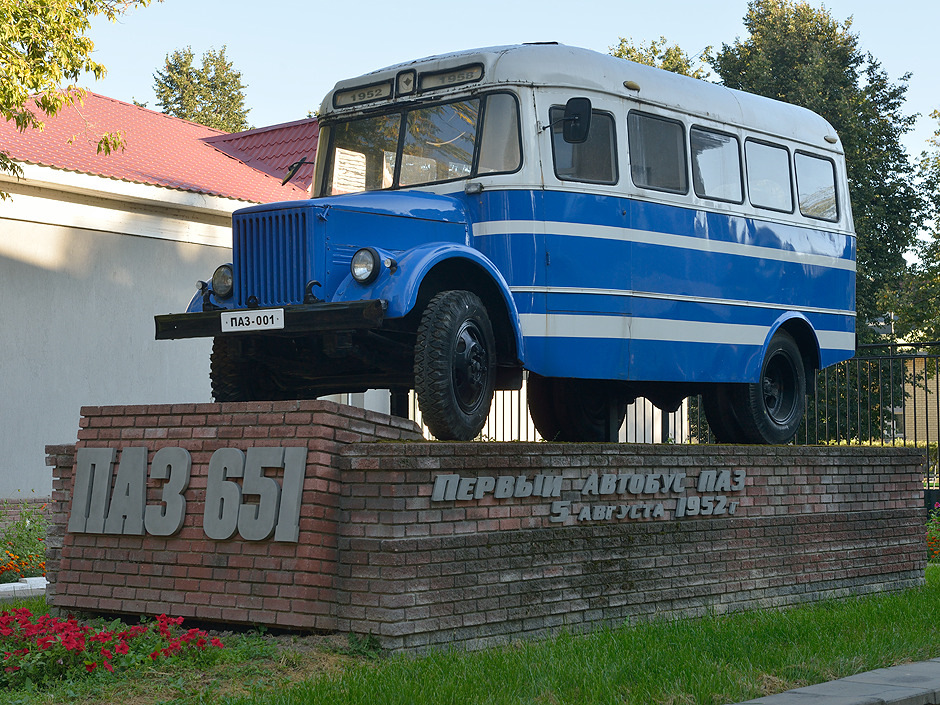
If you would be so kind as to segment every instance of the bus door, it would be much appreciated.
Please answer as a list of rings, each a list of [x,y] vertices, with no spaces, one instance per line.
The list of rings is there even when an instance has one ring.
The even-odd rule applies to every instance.
[[[552,125],[541,143],[545,187],[543,209],[545,229],[546,334],[550,340],[549,376],[615,379],[628,379],[631,314],[631,245],[625,234],[627,211],[624,200],[618,191],[623,147],[616,117],[619,103],[593,96],[590,129],[586,139],[579,143],[566,142],[563,134],[564,98],[548,95],[538,114],[549,117]]]

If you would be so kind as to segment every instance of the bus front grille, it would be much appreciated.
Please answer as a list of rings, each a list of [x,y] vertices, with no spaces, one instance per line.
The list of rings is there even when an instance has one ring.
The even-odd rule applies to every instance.
[[[237,307],[249,306],[249,299],[256,298],[258,306],[278,306],[303,303],[305,285],[310,279],[310,244],[312,240],[306,211],[296,210],[278,213],[258,213],[235,217],[233,225],[233,257],[234,291]]]

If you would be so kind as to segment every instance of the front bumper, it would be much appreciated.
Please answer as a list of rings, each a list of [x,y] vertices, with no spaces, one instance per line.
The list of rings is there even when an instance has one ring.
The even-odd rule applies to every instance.
[[[325,302],[279,307],[284,310],[284,328],[275,330],[235,332],[224,332],[225,336],[245,334],[295,334],[372,329],[381,327],[387,307],[387,302],[383,300],[330,303]],[[223,310],[155,316],[156,336],[158,340],[222,336],[221,317]],[[249,311],[263,311],[266,309],[249,309]]]

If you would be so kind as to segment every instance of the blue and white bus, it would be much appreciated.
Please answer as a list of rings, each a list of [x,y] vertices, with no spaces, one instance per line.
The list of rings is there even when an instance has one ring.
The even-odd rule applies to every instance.
[[[369,389],[414,390],[425,422],[438,439],[474,439],[484,424],[495,389],[519,389],[526,374],[531,417],[547,440],[604,441],[638,395],[671,412],[692,394],[700,394],[709,424],[721,442],[786,443],[797,431],[813,371],[853,357],[855,344],[855,241],[841,141],[829,123],[809,110],[586,50],[557,45],[524,45],[473,50],[418,60],[339,82],[323,101],[312,199],[244,208],[233,215],[233,263],[222,265],[194,296],[187,313],[157,317],[157,338],[213,337],[212,390],[217,401],[308,398]]]

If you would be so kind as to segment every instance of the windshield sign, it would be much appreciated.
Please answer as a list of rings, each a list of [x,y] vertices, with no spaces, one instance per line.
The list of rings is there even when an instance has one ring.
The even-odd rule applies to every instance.
[[[386,81],[375,85],[360,87],[335,93],[333,99],[334,107],[342,107],[371,102],[391,97],[392,85],[391,81]]]

